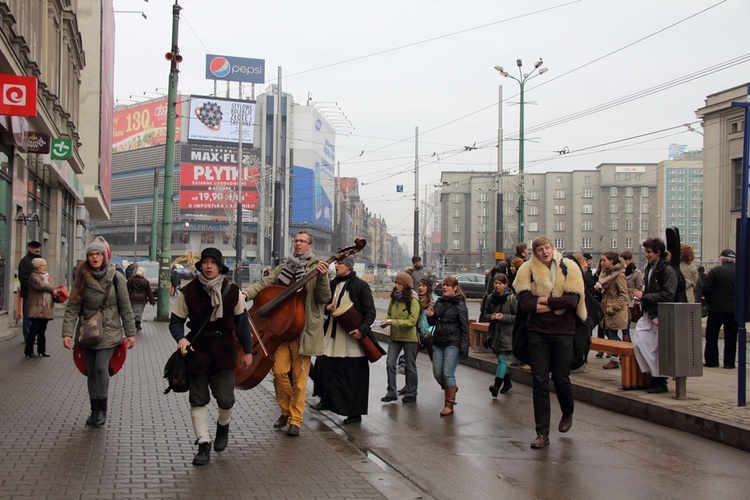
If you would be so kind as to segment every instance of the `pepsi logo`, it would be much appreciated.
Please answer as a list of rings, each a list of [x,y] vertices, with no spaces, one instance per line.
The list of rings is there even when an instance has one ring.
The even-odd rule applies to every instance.
[[[216,57],[209,63],[209,68],[211,72],[215,77],[219,78],[223,78],[228,76],[231,70],[231,66],[229,62],[226,58],[222,57]]]
[[[2,99],[2,104],[10,106],[26,106],[26,90],[25,86],[7,83],[3,84]]]

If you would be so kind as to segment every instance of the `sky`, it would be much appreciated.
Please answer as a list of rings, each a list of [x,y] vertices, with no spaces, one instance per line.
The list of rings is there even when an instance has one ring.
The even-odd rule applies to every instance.
[[[382,0],[375,2],[340,0],[258,2],[254,0],[181,0],[179,47],[184,59],[180,65],[179,92],[204,95],[213,93],[213,81],[205,79],[205,54],[265,59],[266,84],[255,86],[258,95],[282,73],[282,89],[303,105],[309,99],[347,117],[354,129],[341,129],[335,140],[341,176],[359,178],[361,197],[372,214],[385,218],[390,233],[410,247],[413,236],[415,180],[415,127],[419,128],[418,142],[420,211],[424,214],[434,209],[425,203],[425,190],[433,191],[444,171],[498,172],[499,89],[502,85],[503,170],[513,173],[518,171],[519,84],[494,70],[497,64],[518,78],[517,58],[522,60],[524,72],[531,72],[540,57],[548,71],[525,83],[525,172],[593,170],[601,163],[654,163],[668,159],[669,144],[684,144],[689,151],[702,149],[702,138],[695,112],[710,94],[750,82],[750,2],[743,0],[541,0],[520,2],[516,0]],[[172,0],[116,0],[115,97],[125,104],[167,92],[169,65],[163,55],[171,48]],[[232,97],[238,95],[237,84],[232,84]]]

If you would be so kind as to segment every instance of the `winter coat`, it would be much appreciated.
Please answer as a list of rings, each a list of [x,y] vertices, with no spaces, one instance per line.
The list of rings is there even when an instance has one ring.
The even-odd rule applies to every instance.
[[[556,263],[556,274],[554,284],[551,275],[551,269],[534,255],[518,271],[514,284],[518,296],[519,306],[528,316],[527,328],[529,332],[544,334],[561,334],[574,335],[576,330],[576,317],[584,323],[588,317],[585,296],[585,287],[583,275],[578,265],[570,259],[564,258],[555,250],[553,259]],[[536,313],[538,298],[544,296],[548,297],[548,304],[552,311],[543,313]]]
[[[481,322],[490,322],[488,334],[490,349],[496,354],[506,354],[511,352],[512,348],[512,334],[517,308],[517,298],[510,288],[506,288],[501,296],[493,292],[488,298],[480,318]],[[495,313],[502,313],[503,317],[501,321],[495,321],[490,318]]]
[[[625,263],[621,258],[612,268],[603,270],[599,280],[602,287],[603,294],[602,307],[604,311],[604,328],[611,330],[622,330],[628,328],[629,318],[627,281],[625,275]]]
[[[299,351],[301,355],[315,356],[322,355],[324,350],[324,331],[323,326],[325,305],[331,301],[331,291],[327,274],[319,275],[310,280],[305,286],[306,293],[305,306],[305,323],[304,328],[299,338],[300,347]],[[270,285],[278,285],[277,278],[286,264],[282,263],[278,266],[267,276],[245,288],[242,292],[252,301],[261,289]],[[307,275],[313,271],[317,273],[316,267],[321,261],[314,255],[305,267]]]
[[[653,319],[658,317],[658,302],[675,302],[678,285],[676,270],[663,259],[659,258],[655,264],[649,264],[644,275],[644,292],[641,299],[644,311],[648,313],[649,317]],[[651,277],[649,277],[649,268],[653,268]]]
[[[694,289],[699,277],[698,272],[695,266],[691,263],[681,262],[680,265],[680,270],[682,273],[685,280],[686,293],[688,302],[696,302]]]
[[[103,313],[103,339],[92,349],[106,349],[115,347],[122,342],[123,332],[128,337],[134,337],[136,333],[133,313],[130,302],[125,278],[116,271],[114,265],[110,263],[106,274],[101,280],[91,279],[85,285],[82,298],[79,303],[69,299],[65,312],[62,330],[62,337],[74,337],[74,342],[77,338],[77,326],[80,315],[88,317],[94,314],[100,307],[104,298],[107,287],[112,284]],[[88,265],[86,262],[80,265]]]
[[[179,287],[181,284],[181,279],[178,273],[174,268],[171,272],[170,279],[170,283],[172,287]]]
[[[155,302],[155,298],[153,294],[149,280],[142,276],[135,275],[127,281],[127,287],[131,303],[145,304],[147,302],[154,306]]]
[[[736,282],[735,269],[735,262],[725,262],[720,265],[710,270],[707,275],[703,283],[702,292],[709,312],[735,314],[735,286]]]
[[[433,334],[433,345],[442,348],[450,346],[458,346],[461,359],[467,359],[469,351],[469,335],[468,312],[464,297],[459,295],[450,297],[440,297],[436,302],[434,306],[434,312],[432,316],[427,316],[428,323],[435,326]]]
[[[363,323],[358,328],[361,334],[372,337],[371,330],[371,326],[375,321],[377,313],[369,284],[363,280],[357,277],[356,272],[353,271],[348,275],[345,296],[347,292],[350,300],[353,304],[353,307],[359,312]],[[330,281],[330,290],[333,291],[342,279],[337,277]],[[338,301],[338,297],[332,297],[331,302]]]
[[[386,320],[391,319],[392,321],[390,336],[391,340],[404,343],[418,342],[418,338],[416,325],[420,314],[420,305],[418,299],[412,295],[411,300],[409,304],[391,298],[387,311]]]
[[[626,280],[628,291],[628,307],[633,308],[633,292],[636,290],[642,291],[644,286],[643,276],[643,272],[640,270],[631,262],[625,269]]]
[[[28,282],[28,294],[27,298],[29,302],[29,318],[53,319],[54,304],[52,300],[52,295],[55,289],[51,283],[45,285],[42,273],[36,270],[30,276]]]

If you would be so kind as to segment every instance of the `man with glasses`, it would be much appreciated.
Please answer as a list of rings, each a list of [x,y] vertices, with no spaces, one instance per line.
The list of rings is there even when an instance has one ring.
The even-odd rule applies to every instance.
[[[29,242],[27,246],[28,249],[27,254],[20,260],[18,268],[18,276],[20,284],[20,296],[22,300],[22,330],[25,342],[29,336],[30,330],[29,305],[28,297],[29,283],[29,279],[35,268],[32,263],[33,259],[37,258],[41,258],[41,243],[35,240]]]
[[[306,387],[310,366],[311,356],[323,355],[324,350],[323,345],[324,333],[323,326],[325,305],[332,299],[327,274],[329,265],[312,254],[313,236],[303,230],[294,235],[294,253],[283,263],[277,267],[267,276],[247,287],[243,291],[248,300],[253,300],[262,288],[270,285],[283,286],[292,286],[311,272],[317,273],[316,277],[305,285],[306,295],[304,328],[298,339],[281,344],[275,352],[273,371],[277,403],[281,409],[281,415],[273,425],[277,430],[287,426],[287,435],[291,437],[299,436],[305,405]]]

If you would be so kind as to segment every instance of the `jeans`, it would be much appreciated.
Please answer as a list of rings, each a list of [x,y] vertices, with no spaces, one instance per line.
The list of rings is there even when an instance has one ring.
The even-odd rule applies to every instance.
[[[452,387],[457,385],[455,376],[455,372],[459,362],[459,346],[449,346],[443,347],[433,346],[433,374],[436,381],[444,388]]]
[[[574,335],[548,334],[542,334],[534,332],[528,332],[530,363],[532,369],[533,385],[533,397],[535,424],[537,434],[549,435],[550,425],[550,408],[549,379],[550,371],[554,383],[558,401],[563,415],[568,416],[573,414],[574,402],[569,374],[573,352],[573,345]]]
[[[386,362],[387,380],[388,385],[386,396],[393,397],[397,397],[397,364],[399,355],[403,348],[406,363],[405,368],[407,395],[417,397],[418,381],[418,377],[416,365],[417,342],[400,342],[391,340],[388,345]]]

